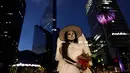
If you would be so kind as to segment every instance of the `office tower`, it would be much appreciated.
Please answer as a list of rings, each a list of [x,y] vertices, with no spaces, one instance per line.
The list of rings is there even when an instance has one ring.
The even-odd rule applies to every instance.
[[[116,0],[88,0],[88,3],[86,5],[86,13],[88,17],[88,23],[90,24],[93,36],[100,35],[104,37],[104,41],[106,42],[107,46],[108,47],[103,49],[106,50],[106,53],[109,54],[110,57],[109,58],[113,59],[117,56],[120,56],[125,53],[126,54],[128,53],[129,45],[128,41],[129,39],[128,25],[126,23],[124,18],[118,5]],[[123,63],[127,63],[125,62],[122,57],[126,57],[124,56],[122,56],[121,59],[122,59]],[[98,41],[98,39],[100,40],[101,38],[98,38],[97,41]],[[110,60],[109,62],[111,62]],[[127,57],[126,58],[127,60]],[[128,64],[128,61],[127,62]]]
[[[24,18],[26,5],[25,0],[1,0],[0,3],[0,66],[1,64],[0,68],[2,68],[2,70],[7,69],[6,67],[13,62],[15,58],[13,57],[17,54],[15,53],[18,52],[18,46],[21,32],[23,21]]]
[[[46,34],[41,30],[37,27],[37,24],[34,28],[34,32],[33,41],[32,51],[36,53],[37,54],[45,53],[46,51],[46,42],[47,38],[46,40]]]

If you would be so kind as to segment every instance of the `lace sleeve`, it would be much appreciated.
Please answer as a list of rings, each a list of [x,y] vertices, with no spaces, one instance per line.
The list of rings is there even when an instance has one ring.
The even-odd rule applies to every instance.
[[[84,43],[83,46],[84,53],[88,54],[87,53],[89,54],[90,57],[92,55],[90,49],[91,48],[89,48],[87,43]]]
[[[62,56],[60,52],[60,48],[62,44],[61,45],[62,42],[58,37],[57,42],[57,46],[56,51],[55,60],[58,61],[63,58],[62,57]]]

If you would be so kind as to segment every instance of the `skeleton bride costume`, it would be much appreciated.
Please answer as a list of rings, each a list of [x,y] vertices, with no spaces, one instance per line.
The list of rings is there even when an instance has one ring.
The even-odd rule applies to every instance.
[[[60,31],[59,38],[57,40],[57,49],[56,53],[55,60],[58,61],[58,65],[57,70],[59,73],[80,73],[80,70],[75,66],[73,66],[77,63],[73,63],[74,65],[67,63],[63,57],[64,56],[60,53],[60,49],[62,45],[62,43],[65,43],[64,38],[64,36],[65,32],[69,31],[72,30],[70,31],[75,31],[77,35],[78,41],[78,43],[70,43],[69,47],[68,45],[68,49],[67,53],[68,51],[68,56],[73,60],[77,62],[77,56],[81,55],[83,51],[87,54],[89,54],[90,57],[91,55],[91,54],[90,50],[88,46],[88,43],[80,28],[76,26],[71,25],[73,26],[68,26],[64,28]],[[82,72],[84,73],[92,73],[90,69],[88,68],[84,71]],[[89,62],[90,65],[92,65],[92,62]]]

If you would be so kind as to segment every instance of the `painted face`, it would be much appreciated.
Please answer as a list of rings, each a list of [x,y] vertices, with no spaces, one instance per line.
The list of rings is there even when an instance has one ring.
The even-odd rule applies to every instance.
[[[75,39],[75,33],[72,31],[68,31],[67,36],[68,40],[72,40],[71,41]]]

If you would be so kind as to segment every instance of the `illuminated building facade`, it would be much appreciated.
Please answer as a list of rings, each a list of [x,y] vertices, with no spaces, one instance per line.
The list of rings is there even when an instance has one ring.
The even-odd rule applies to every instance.
[[[0,0],[0,70],[2,67],[2,71],[3,70],[8,68],[6,68],[9,64],[13,63],[13,62],[15,58],[14,56],[16,56],[16,52],[18,52],[18,47],[21,31],[24,18],[26,5],[25,0]],[[6,71],[8,70],[4,70]],[[0,72],[2,72],[1,70]]]
[[[94,67],[98,66],[102,66],[106,64],[107,64],[107,60],[106,57],[107,59],[106,54],[104,49],[106,46],[106,45],[105,41],[104,41],[102,36],[101,35],[98,41],[96,39],[100,36],[98,35],[94,36],[96,37],[87,38],[88,42],[88,45],[90,49],[92,54],[93,66]]]
[[[111,55],[110,56],[109,58],[113,59],[115,57],[119,55],[117,54],[121,55],[124,51],[126,55],[129,51],[129,42],[128,44],[129,37],[128,26],[125,21],[123,16],[117,3],[116,0],[88,0],[88,3],[86,5],[87,13],[86,11],[88,18],[88,23],[89,23],[91,27],[92,33],[93,36],[100,35],[104,37],[104,39],[103,39],[106,43],[107,44],[107,48],[105,48],[106,52],[108,52],[107,54]],[[104,13],[105,15],[110,11],[112,11],[114,14],[114,18],[116,18],[110,21],[105,24],[100,23],[98,20],[97,15],[100,13]],[[124,62],[124,60],[126,61],[125,59],[121,58]],[[99,40],[101,39],[99,38],[98,38]],[[126,57],[125,57],[126,59],[128,58]],[[128,59],[127,62],[128,64]]]
[[[108,59],[109,55],[108,51],[107,47],[108,48],[106,44],[107,44],[105,37],[104,32],[102,29],[101,25],[99,24],[96,16],[97,12],[95,9],[96,9],[95,5],[93,0],[88,0],[88,4],[86,4],[86,9],[87,7],[86,12],[86,13],[88,17],[88,22],[90,25],[91,30],[93,38],[92,40],[91,47],[92,53],[94,58],[93,61],[94,59],[94,64],[97,65],[101,65],[108,64]],[[99,4],[101,2],[100,0]]]

